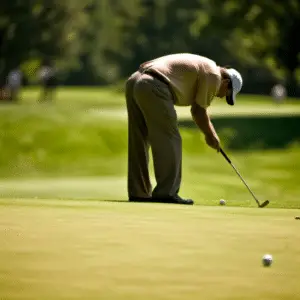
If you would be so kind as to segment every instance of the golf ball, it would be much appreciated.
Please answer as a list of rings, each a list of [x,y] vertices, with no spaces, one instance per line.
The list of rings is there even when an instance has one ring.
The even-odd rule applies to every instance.
[[[220,199],[220,200],[219,204],[222,205],[226,205],[226,201],[224,199]]]
[[[272,255],[268,254],[265,254],[262,259],[263,266],[268,267],[269,265],[270,267],[273,261]]]

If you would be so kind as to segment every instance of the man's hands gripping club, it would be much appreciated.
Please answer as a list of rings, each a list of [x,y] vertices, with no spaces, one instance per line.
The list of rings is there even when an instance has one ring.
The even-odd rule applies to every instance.
[[[210,119],[207,113],[207,110],[203,108],[196,104],[193,104],[191,108],[191,112],[193,119],[199,128],[204,134],[207,145],[216,150],[219,152],[220,150],[220,141],[218,136]]]
[[[218,152],[220,151],[220,141],[217,135],[209,135],[211,134],[207,135],[206,134],[205,138],[207,145],[214,149]]]

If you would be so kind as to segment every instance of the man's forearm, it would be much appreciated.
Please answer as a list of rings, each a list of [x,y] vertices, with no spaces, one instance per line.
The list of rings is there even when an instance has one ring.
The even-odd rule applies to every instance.
[[[205,136],[210,136],[214,135],[215,136],[217,135],[213,125],[208,115],[206,110],[200,107],[196,106],[191,109],[192,116],[194,121],[202,132],[203,132]]]

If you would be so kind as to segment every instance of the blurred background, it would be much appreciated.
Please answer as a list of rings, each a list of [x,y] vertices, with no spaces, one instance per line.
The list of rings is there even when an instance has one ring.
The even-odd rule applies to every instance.
[[[229,107],[217,98],[210,109],[210,114],[224,146],[235,159],[239,167],[259,193],[267,193],[279,200],[273,206],[298,206],[300,149],[299,144],[300,100],[300,41],[299,37],[300,19],[300,3],[296,0],[279,1],[213,0],[84,0],[80,1],[68,0],[2,0],[0,12],[0,81],[1,85],[0,118],[0,172],[2,193],[3,197],[41,197],[126,199],[127,130],[124,91],[124,84],[127,78],[143,62],[169,53],[188,52],[206,56],[216,61],[218,65],[234,67],[242,73],[245,82],[236,107]],[[249,201],[249,195],[227,166],[221,167],[224,161],[207,147],[191,119],[188,108],[178,108],[179,121],[184,144],[184,179],[183,192],[204,204],[211,203],[221,196],[232,199],[232,205],[240,205],[242,199]]]
[[[299,96],[299,83],[300,79],[299,58],[300,41],[297,37],[300,26],[299,0],[277,1],[262,1],[230,0],[226,1],[192,0],[187,1],[169,0],[105,0],[59,1],[1,0],[0,31],[1,54],[0,61],[0,76],[2,85],[6,82],[9,72],[18,68],[22,71],[24,85],[30,85],[37,82],[37,69],[47,61],[54,62],[57,69],[60,84],[70,86],[101,86],[120,83],[144,61],[166,54],[180,52],[191,52],[210,57],[220,65],[230,65],[240,70],[246,80],[242,92],[254,94],[269,94],[273,86],[279,83],[286,86],[289,96]]]

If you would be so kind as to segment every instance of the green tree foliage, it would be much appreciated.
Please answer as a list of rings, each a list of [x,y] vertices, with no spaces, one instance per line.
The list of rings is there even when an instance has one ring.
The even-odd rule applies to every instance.
[[[271,85],[280,79],[286,81],[294,91],[296,80],[300,81],[300,71],[299,67],[300,51],[300,41],[297,37],[297,32],[300,27],[300,2],[296,0],[279,1],[273,0],[267,1],[229,0],[225,1],[219,0],[191,0],[187,1],[165,0],[144,1],[146,12],[144,17],[139,20],[135,43],[132,46],[137,54],[136,62],[173,52],[193,52],[210,57],[222,65],[233,65],[244,71],[247,79],[248,90],[254,90],[254,86],[258,87],[259,81],[263,85]],[[266,93],[270,87],[262,88]]]
[[[138,67],[140,63],[158,56],[178,52],[191,52],[210,57],[222,65],[232,65],[240,69],[245,75],[249,90],[259,89],[257,83],[261,82],[262,87],[268,83],[264,91],[269,91],[269,86],[275,83],[275,78],[284,79],[295,87],[297,78],[300,82],[299,58],[300,54],[300,40],[297,35],[300,27],[300,2],[296,0],[279,1],[275,0],[263,1],[259,0],[186,0],[84,0],[80,1],[70,0],[61,1],[57,0],[2,0],[0,14],[0,77],[3,78],[7,71],[16,65],[22,65],[27,71],[36,68],[43,57],[50,57],[58,61],[67,76],[64,82],[68,84],[106,84],[113,83],[125,78]]]
[[[81,67],[77,72],[70,73],[66,83],[108,84],[116,82],[124,76],[125,70],[128,70],[128,64],[136,55],[136,50],[132,45],[132,41],[136,39],[136,34],[143,29],[138,26],[139,19],[142,18],[145,12],[145,8],[142,0],[91,0],[87,10],[88,18],[88,25],[82,36],[81,43],[84,50],[80,57]]]
[[[231,52],[232,56],[245,66],[266,66],[277,78],[283,78],[296,79],[300,56],[300,41],[297,37],[300,26],[300,2],[296,0],[278,1],[274,0],[264,1],[256,0],[252,1],[244,0],[233,0],[223,1],[219,0],[209,1],[205,0],[205,11],[209,21],[197,32],[201,34],[204,32],[214,35],[218,35],[222,40],[227,50]],[[200,14],[199,19],[203,18]]]
[[[35,60],[45,58],[45,57],[63,61],[67,57],[69,65],[79,52],[81,46],[79,41],[80,31],[85,25],[86,21],[84,8],[88,1],[84,0],[80,2],[70,0],[68,1],[50,0],[46,1],[38,0],[2,0],[0,14],[0,77],[3,82],[8,71],[13,68],[20,66],[30,60]],[[30,67],[31,63],[26,65]]]

